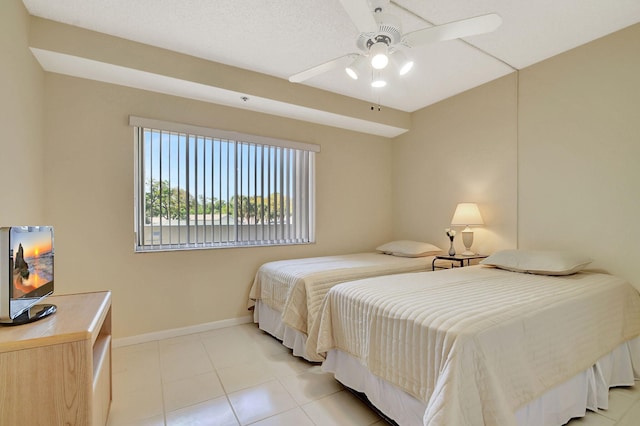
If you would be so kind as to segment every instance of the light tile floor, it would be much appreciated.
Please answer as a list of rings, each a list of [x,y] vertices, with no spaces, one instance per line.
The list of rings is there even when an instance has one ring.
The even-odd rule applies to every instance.
[[[245,324],[196,334],[113,349],[113,397],[108,426],[205,425],[306,426],[338,426],[387,425],[380,417],[334,380],[332,375],[322,372],[320,367],[295,357],[274,338],[261,331],[253,324]],[[611,390],[609,410],[589,414],[584,418],[571,421],[569,426],[640,426],[640,383],[634,387]]]

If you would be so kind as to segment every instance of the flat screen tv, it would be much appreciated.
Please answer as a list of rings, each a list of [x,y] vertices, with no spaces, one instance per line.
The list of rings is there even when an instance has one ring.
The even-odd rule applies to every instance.
[[[53,228],[49,226],[16,226],[16,227],[0,227],[0,324],[13,325],[22,324],[43,318],[55,312],[55,306],[40,304],[45,298],[54,292],[54,239]]]

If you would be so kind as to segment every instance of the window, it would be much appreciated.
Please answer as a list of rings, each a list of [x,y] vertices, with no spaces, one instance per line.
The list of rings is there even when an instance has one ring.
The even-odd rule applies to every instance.
[[[135,188],[135,215],[136,251],[149,251],[310,243],[314,241],[314,176],[315,154],[320,148],[316,145],[286,141],[135,117],[130,117],[130,125],[135,128],[136,153]]]

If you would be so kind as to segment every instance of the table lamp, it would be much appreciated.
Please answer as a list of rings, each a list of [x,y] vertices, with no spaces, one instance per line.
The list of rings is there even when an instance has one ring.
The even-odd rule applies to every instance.
[[[470,256],[476,254],[470,250],[473,243],[473,232],[469,226],[473,226],[484,225],[480,212],[476,203],[459,203],[456,208],[451,223],[452,226],[465,226],[465,228],[462,232],[462,239],[466,250],[461,254],[464,256]]]

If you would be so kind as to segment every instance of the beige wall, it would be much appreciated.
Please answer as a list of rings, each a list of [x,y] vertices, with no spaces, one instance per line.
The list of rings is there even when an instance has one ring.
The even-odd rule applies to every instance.
[[[519,240],[522,247],[554,247],[579,250],[595,259],[593,266],[626,277],[640,290],[640,268],[638,244],[640,236],[640,53],[640,24],[629,28],[526,69],[520,75],[519,165],[520,179],[519,192]]]
[[[54,74],[47,74],[45,91],[47,147],[50,154],[45,169],[47,177],[47,218],[56,228],[56,293],[65,293],[109,289],[113,291],[114,319],[114,336],[123,337],[245,316],[248,293],[253,276],[260,264],[268,260],[370,250],[391,237],[391,187],[391,140],[201,102]],[[133,253],[133,129],[127,125],[130,114],[139,116],[320,144],[321,150],[316,159],[317,176],[317,244],[300,246],[226,249],[137,254]]]
[[[394,180],[393,223],[394,235],[398,238],[418,239],[430,242],[448,251],[449,241],[444,231],[450,224],[457,202],[477,202],[487,226],[475,228],[473,250],[482,253],[490,253],[497,250],[516,247],[517,140],[517,78],[515,73],[414,113],[411,131],[394,140],[393,160]],[[461,237],[456,235],[455,245],[457,253],[464,250]]]
[[[17,0],[2,0],[0,4],[0,53],[2,57],[0,64],[0,126],[2,133],[0,140],[0,182],[2,182],[2,200],[0,204],[0,226],[21,225],[36,225],[43,224],[43,163],[44,159],[43,140],[43,107],[44,73],[28,48],[28,39],[30,19],[21,1]]]
[[[474,200],[479,204],[487,226],[476,230],[475,250],[487,253],[508,247],[575,250],[595,259],[592,266],[625,277],[640,290],[640,264],[637,260],[637,240],[640,236],[640,128],[640,28],[639,24],[616,33],[414,113],[412,131],[395,139],[393,160],[394,180],[394,236],[401,238],[416,236],[443,246],[448,246],[442,230],[450,220],[457,202]],[[456,237],[458,252],[462,247],[461,240]]]

